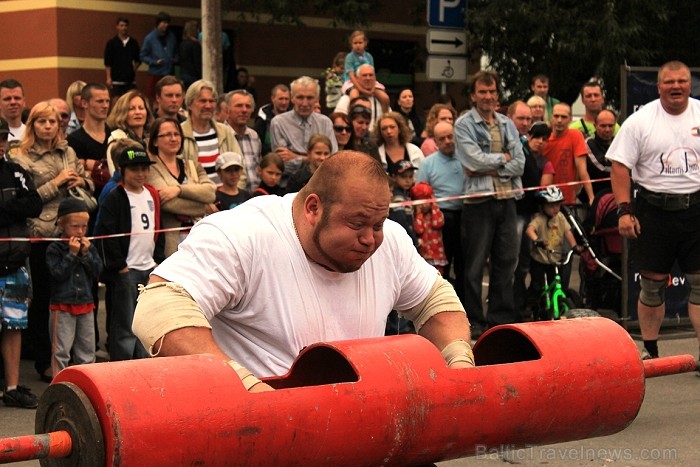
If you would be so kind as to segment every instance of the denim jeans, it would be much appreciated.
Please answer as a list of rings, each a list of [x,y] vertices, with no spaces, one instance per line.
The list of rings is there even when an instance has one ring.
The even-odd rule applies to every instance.
[[[129,268],[129,272],[119,273],[117,278],[112,283],[112,309],[109,336],[109,352],[111,361],[126,360],[137,358],[145,358],[149,356],[144,347],[132,332],[132,324],[138,293],[138,284],[147,284],[151,270],[141,271]]]
[[[484,327],[487,323],[493,325],[516,322],[513,294],[513,277],[516,265],[520,243],[516,229],[517,217],[514,199],[498,200],[493,199],[482,203],[464,204],[462,216],[462,244],[464,255],[465,273],[464,304],[470,320],[473,325]],[[482,302],[482,285],[484,266],[488,258],[490,269],[489,275],[488,314],[484,317]]]

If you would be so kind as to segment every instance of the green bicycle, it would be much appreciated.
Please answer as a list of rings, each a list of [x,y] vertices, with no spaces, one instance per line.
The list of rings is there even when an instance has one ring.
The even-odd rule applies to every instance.
[[[562,287],[562,280],[559,269],[570,263],[574,250],[570,250],[562,257],[561,252],[554,250],[547,249],[542,245],[536,244],[535,247],[539,248],[546,252],[553,269],[553,275],[550,280],[545,273],[542,291],[540,296],[539,309],[535,314],[536,320],[558,320],[564,318],[595,317],[600,315],[594,310],[580,308],[580,297],[573,290]],[[554,258],[562,258],[557,260]]]

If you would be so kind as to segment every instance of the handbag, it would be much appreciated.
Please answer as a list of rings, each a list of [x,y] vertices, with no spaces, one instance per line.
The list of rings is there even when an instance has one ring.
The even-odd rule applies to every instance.
[[[95,198],[86,190],[82,187],[76,186],[68,189],[68,194],[72,197],[83,201],[85,204],[89,213],[93,212],[98,208],[98,204]]]
[[[109,167],[106,159],[102,159],[96,161],[90,173],[91,178],[95,184],[96,189],[100,189],[104,187],[110,180],[112,175],[109,171]]]
[[[89,213],[93,212],[97,209],[98,205],[97,201],[93,195],[87,190],[81,186],[75,186],[68,189],[68,195],[72,197],[80,200],[84,202],[86,206]],[[69,168],[65,154],[63,154],[63,160],[64,168],[68,169]]]

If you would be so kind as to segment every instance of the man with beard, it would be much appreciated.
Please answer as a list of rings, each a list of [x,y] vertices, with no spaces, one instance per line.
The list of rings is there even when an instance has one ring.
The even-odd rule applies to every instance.
[[[209,353],[228,361],[252,393],[271,389],[254,376],[285,375],[300,350],[315,342],[383,336],[389,310],[397,309],[414,322],[417,332],[438,347],[451,368],[473,367],[468,320],[453,288],[418,253],[404,229],[387,219],[391,195],[381,163],[359,152],[342,151],[327,159],[298,194],[255,197],[235,209],[205,218],[196,225],[177,251],[157,268],[139,299],[133,329],[152,355],[166,356]]]

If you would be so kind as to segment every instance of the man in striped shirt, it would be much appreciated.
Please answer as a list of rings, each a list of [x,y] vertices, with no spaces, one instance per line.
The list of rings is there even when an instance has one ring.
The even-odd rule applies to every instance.
[[[206,80],[197,80],[186,90],[185,101],[190,116],[182,125],[184,138],[183,145],[183,156],[187,159],[197,160],[203,167],[211,179],[220,187],[221,183],[216,173],[215,166],[216,160],[221,153],[228,152],[242,153],[233,131],[229,126],[217,122],[214,118],[218,95],[214,85]],[[247,171],[245,167],[239,183],[240,188],[245,188],[247,177]]]

